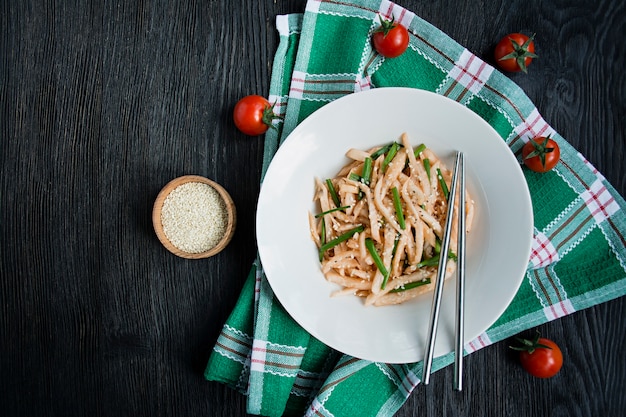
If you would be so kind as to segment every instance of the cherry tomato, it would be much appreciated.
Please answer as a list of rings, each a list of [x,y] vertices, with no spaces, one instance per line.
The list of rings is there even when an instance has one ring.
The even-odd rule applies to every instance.
[[[395,22],[393,17],[392,20],[384,20],[379,16],[382,25],[372,34],[372,40],[374,47],[379,54],[387,58],[393,58],[399,56],[404,53],[408,46],[409,40],[408,30],[403,26]]]
[[[234,108],[233,116],[236,127],[245,134],[253,136],[257,136],[263,134],[271,127],[273,127],[273,120],[280,117],[273,112],[273,107],[266,98],[257,95],[249,95],[239,100]]]
[[[543,173],[548,171],[554,168],[560,159],[560,149],[558,144],[548,136],[549,137],[538,137],[528,141],[522,148],[522,160],[527,167],[533,171]]]
[[[518,72],[520,71],[527,72],[527,67],[531,63],[533,58],[537,58],[537,55],[535,54],[534,35],[530,37],[520,33],[512,33],[503,37],[498,43],[495,48],[494,54],[497,65],[504,71],[513,72]]]
[[[520,361],[523,368],[532,375],[539,378],[550,378],[557,374],[560,370],[563,363],[563,357],[562,352],[556,343],[549,339],[540,337],[539,332],[533,340],[529,340],[518,338],[517,340],[521,343],[521,347],[511,347],[520,351]]]

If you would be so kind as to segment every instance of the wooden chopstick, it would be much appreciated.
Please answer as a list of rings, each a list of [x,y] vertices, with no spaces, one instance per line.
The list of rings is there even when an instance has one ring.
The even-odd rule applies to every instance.
[[[443,239],[441,246],[440,256],[431,311],[431,317],[423,365],[422,382],[428,385],[431,372],[438,322],[440,307],[447,262],[454,209],[454,203],[456,196],[459,163],[463,156],[462,152],[457,152],[448,199],[449,201]]]

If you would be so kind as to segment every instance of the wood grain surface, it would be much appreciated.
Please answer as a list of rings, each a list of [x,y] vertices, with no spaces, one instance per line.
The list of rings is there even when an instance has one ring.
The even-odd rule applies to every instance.
[[[256,253],[254,220],[261,168],[263,140],[238,134],[231,119],[232,106],[244,94],[268,94],[271,65],[277,42],[275,15],[304,11],[305,0],[222,0],[188,1],[132,0],[72,1],[0,0],[0,167],[0,416],[245,416],[245,397],[219,384],[206,382],[201,375],[220,328],[234,304]],[[626,6],[622,0],[516,0],[506,1],[406,0],[398,2],[438,27],[489,63],[496,40],[512,30],[536,34],[538,59],[531,65],[529,74],[510,75],[536,104],[545,119],[605,175],[623,196],[626,192],[626,172],[623,168],[626,126],[626,42]],[[626,300],[621,298],[541,326],[542,333],[558,341],[567,360],[559,376],[549,380],[532,379],[521,370],[505,341],[476,352],[466,359],[466,389],[460,393],[452,390],[452,368],[434,374],[428,386],[419,386],[397,416],[622,416],[626,407],[626,360]],[[151,224],[151,207],[160,189],[173,178],[188,174],[203,175],[221,184],[231,194],[238,211],[238,228],[230,245],[216,257],[189,261],[172,255],[159,243]]]

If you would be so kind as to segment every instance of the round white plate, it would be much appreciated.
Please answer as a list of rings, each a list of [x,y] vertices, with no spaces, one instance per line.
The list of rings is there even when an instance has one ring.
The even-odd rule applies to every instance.
[[[259,254],[269,282],[277,298],[291,316],[314,337],[338,351],[363,359],[391,363],[417,362],[423,360],[433,293],[425,294],[403,305],[380,307],[364,306],[362,299],[354,296],[330,297],[339,287],[326,281],[320,269],[317,249],[309,233],[308,212],[313,210],[314,178],[332,178],[347,161],[344,153],[350,148],[366,149],[398,140],[403,132],[407,132],[413,145],[426,144],[452,169],[456,149],[465,153],[466,185],[475,202],[476,214],[471,232],[467,238],[465,316],[465,342],[469,342],[485,331],[505,311],[521,284],[529,259],[533,224],[530,194],[519,163],[500,136],[480,117],[460,104],[442,96],[421,90],[405,88],[379,88],[346,96],[324,106],[302,122],[289,136],[273,158],[262,185],[258,202],[256,227]],[[452,278],[445,283],[434,355],[439,356],[454,350],[455,298],[456,280]]]

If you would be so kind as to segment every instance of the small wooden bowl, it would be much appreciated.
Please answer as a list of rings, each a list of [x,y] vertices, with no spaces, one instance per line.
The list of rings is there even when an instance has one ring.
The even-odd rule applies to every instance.
[[[171,181],[161,190],[156,199],[153,207],[152,216],[153,227],[160,242],[172,253],[180,257],[190,259],[199,259],[211,257],[222,251],[230,242],[234,234],[236,226],[236,209],[233,200],[226,190],[220,185],[213,181],[201,176],[193,175],[189,175],[176,178]],[[172,190],[184,184],[193,182],[202,183],[210,186],[215,189],[224,201],[227,213],[227,224],[224,234],[219,242],[213,247],[207,251],[196,253],[191,253],[183,251],[172,244],[163,230],[162,217],[162,208],[165,200]]]

